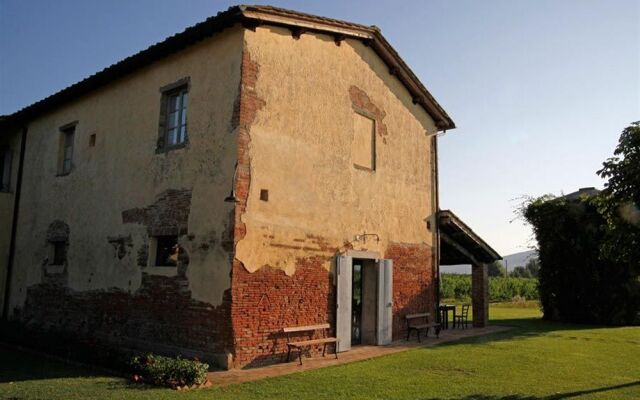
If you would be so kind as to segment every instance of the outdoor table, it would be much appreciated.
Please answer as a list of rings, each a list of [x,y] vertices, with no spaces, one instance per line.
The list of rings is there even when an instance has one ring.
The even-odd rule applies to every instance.
[[[454,325],[451,327],[455,328],[456,312],[456,306],[451,304],[441,304],[439,308],[441,317],[441,321],[440,321],[442,330],[443,329],[448,329],[449,314],[449,310],[451,310],[453,314],[453,319],[452,324]]]

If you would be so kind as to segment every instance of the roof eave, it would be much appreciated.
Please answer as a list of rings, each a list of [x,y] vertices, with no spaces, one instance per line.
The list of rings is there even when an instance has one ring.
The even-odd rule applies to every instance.
[[[438,130],[455,129],[455,124],[384,37],[378,28],[266,6],[241,6],[232,7],[178,33],[112,65],[72,85],[7,116],[2,125],[23,123],[34,117],[73,100],[154,62],[223,30],[239,22],[249,27],[264,24],[298,28],[302,31],[310,31],[333,35],[342,39],[347,37],[363,41],[366,45],[371,46],[387,65],[390,72],[400,80],[410,93],[414,104],[419,104],[432,118]]]
[[[491,258],[495,261],[502,259],[502,256],[487,243],[478,235],[456,215],[450,210],[440,210],[439,215],[439,223],[449,223],[456,226],[456,228],[462,232]]]

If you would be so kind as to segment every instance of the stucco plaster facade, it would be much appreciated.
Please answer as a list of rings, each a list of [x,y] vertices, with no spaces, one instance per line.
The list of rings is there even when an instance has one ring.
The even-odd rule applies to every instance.
[[[236,24],[57,108],[29,120],[22,193],[10,295],[9,317],[34,329],[62,331],[124,345],[164,352],[203,355],[227,367],[243,367],[278,361],[286,347],[277,333],[285,326],[335,322],[335,256],[348,250],[371,251],[394,260],[394,338],[403,335],[403,314],[436,310],[435,276],[437,196],[435,146],[436,122],[380,56],[364,41],[315,32],[298,32],[282,26]],[[182,149],[156,152],[161,88],[187,77],[189,82],[188,143]],[[177,267],[153,267],[151,262],[154,234],[175,230],[185,255]],[[76,120],[73,168],[69,175],[58,175],[60,127]],[[51,231],[60,231],[68,248],[65,265],[51,266]],[[374,132],[371,146],[362,153],[363,141],[354,132],[372,125]],[[11,207],[0,197],[0,218],[6,219]],[[0,253],[9,245],[4,223],[0,236]],[[367,154],[372,154],[372,165],[363,167]],[[235,202],[226,201],[232,188]]]

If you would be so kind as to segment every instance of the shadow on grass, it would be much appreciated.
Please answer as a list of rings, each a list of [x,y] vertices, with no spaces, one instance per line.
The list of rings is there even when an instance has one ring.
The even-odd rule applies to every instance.
[[[568,399],[584,395],[609,391],[614,390],[627,388],[636,386],[640,386],[640,381],[634,381],[634,382],[591,389],[562,393],[558,393],[551,395],[540,397],[536,396],[516,395],[501,396],[476,394],[455,398],[426,398],[421,400],[557,400]]]
[[[543,336],[548,336],[554,332],[606,329],[610,330],[625,327],[594,325],[585,325],[543,320],[539,318],[533,318],[517,319],[508,319],[494,320],[490,321],[490,325],[510,327],[511,329],[486,335],[464,338],[454,341],[440,344],[437,346],[454,346],[473,343],[477,344],[495,342],[509,340],[507,341],[525,340],[536,337]],[[574,337],[566,337],[566,339],[611,341],[611,338],[606,339]],[[636,345],[640,345],[640,341],[624,340],[625,343]]]
[[[29,350],[0,344],[0,383],[56,379],[86,379],[90,380],[94,378],[113,378],[113,380],[103,381],[93,381],[89,384],[103,386],[107,390],[118,390],[122,389],[142,391],[154,389],[162,389],[161,387],[132,382],[122,376],[116,375],[111,371],[94,366],[79,364]]]
[[[74,378],[92,378],[109,376],[116,377],[113,373],[101,368],[70,362],[54,357],[29,350],[0,344],[0,383],[51,379]]]

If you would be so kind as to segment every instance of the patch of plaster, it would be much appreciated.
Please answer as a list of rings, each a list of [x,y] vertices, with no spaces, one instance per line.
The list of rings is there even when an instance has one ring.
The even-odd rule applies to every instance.
[[[131,235],[120,235],[118,236],[108,236],[107,240],[113,247],[115,252],[115,256],[120,260],[121,260],[130,252],[130,248],[134,247]]]

